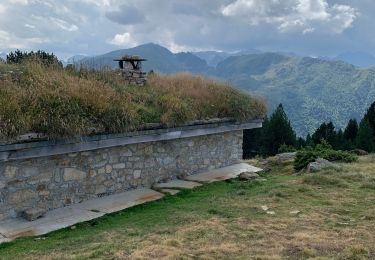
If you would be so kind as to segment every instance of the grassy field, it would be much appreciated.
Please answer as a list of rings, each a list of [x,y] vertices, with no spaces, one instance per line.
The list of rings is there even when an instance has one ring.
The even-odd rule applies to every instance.
[[[35,62],[19,64],[0,64],[0,139],[8,139],[18,135],[30,132],[38,132],[47,134],[50,138],[101,133],[116,133],[136,130],[142,128],[149,123],[158,123],[164,126],[176,126],[190,121],[229,117],[241,121],[263,118],[266,112],[265,102],[232,88],[227,84],[188,74],[182,74],[167,76],[154,74],[149,76],[148,85],[141,87],[127,84],[119,73],[114,71],[92,71],[64,69],[59,67],[47,67]]]
[[[185,191],[176,196],[168,196],[161,200],[133,208],[41,237],[19,239],[11,243],[0,245],[0,259],[195,259],[346,259],[375,259],[375,155],[369,155],[352,164],[342,164],[342,170],[327,170],[317,174],[293,175],[292,165],[288,163],[281,165],[271,164],[272,171],[263,175],[264,180],[248,181],[233,180],[206,185],[191,191]],[[263,210],[262,206],[269,207],[269,213]]]

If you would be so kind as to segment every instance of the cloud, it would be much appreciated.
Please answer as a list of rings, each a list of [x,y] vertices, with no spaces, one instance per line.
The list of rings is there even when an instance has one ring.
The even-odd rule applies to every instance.
[[[186,1],[176,0],[80,0],[0,0],[0,50],[7,52],[21,46],[25,50],[34,50],[43,49],[65,58],[78,53],[93,55],[105,53],[120,47],[131,47],[137,44],[152,42],[160,44],[176,51],[203,50],[211,49],[229,51],[252,49],[292,52],[305,55],[327,56],[350,50],[375,52],[375,36],[373,32],[375,1],[369,0],[358,1],[346,0],[193,0]]]
[[[202,11],[197,8],[194,5],[178,2],[172,4],[172,12],[176,14],[190,15],[195,16],[200,16],[202,15]]]
[[[269,24],[276,27],[281,32],[299,31],[305,34],[317,31],[320,32],[337,33],[341,33],[351,26],[359,14],[356,9],[348,5],[343,5],[339,4],[329,5],[326,0],[285,0],[281,1],[277,0],[237,0],[222,7],[221,12],[224,16],[229,17],[242,19],[252,26],[259,26],[263,24]]]
[[[16,4],[27,5],[29,4],[29,1],[27,0],[10,0],[8,1],[12,4]]]
[[[114,38],[108,41],[111,44],[119,46],[132,47],[136,46],[137,44],[132,38],[130,34],[131,33],[126,32],[122,34],[117,34],[113,37]]]
[[[36,37],[26,38],[20,38],[13,34],[9,32],[2,30],[0,30],[0,48],[5,49],[10,49],[8,48],[17,49],[21,49],[26,48],[31,44],[40,44],[49,42],[49,38],[40,38]]]
[[[4,5],[0,4],[0,14],[1,14],[5,13],[6,9]]]
[[[137,24],[141,23],[145,21],[145,17],[138,9],[133,6],[124,5],[120,5],[119,10],[114,11],[110,11],[106,12],[106,17],[110,20],[119,24],[126,25],[135,24]]]
[[[73,32],[79,30],[78,26],[74,25],[76,24],[71,24],[66,21],[53,17],[48,18],[58,27],[63,30],[70,32]]]

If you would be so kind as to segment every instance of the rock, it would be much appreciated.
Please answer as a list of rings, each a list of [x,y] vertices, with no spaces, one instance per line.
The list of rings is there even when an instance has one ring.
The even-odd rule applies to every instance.
[[[321,158],[317,158],[315,162],[312,162],[308,164],[307,168],[307,172],[315,172],[319,171],[323,169],[330,168],[336,168],[337,170],[338,166],[337,165],[333,163],[328,161],[328,160]]]
[[[240,180],[253,180],[259,177],[260,176],[256,173],[252,172],[243,172],[238,176]]]
[[[5,172],[4,174],[7,178],[11,178],[15,177],[16,173],[18,169],[17,167],[12,166],[8,166],[5,168]]]
[[[269,207],[265,205],[262,205],[261,208],[262,210],[267,211],[269,210]]]
[[[268,167],[264,167],[263,166],[262,171],[258,172],[259,173],[267,173],[271,171],[272,169]]]
[[[133,174],[134,179],[139,179],[141,176],[141,170],[135,170],[134,169]]]
[[[273,211],[266,211],[267,214],[271,215],[275,215],[276,213]]]
[[[87,173],[76,169],[74,168],[65,168],[64,171],[64,176],[63,174],[64,181],[77,181],[85,179],[87,175]]]
[[[288,153],[284,153],[278,154],[275,156],[278,162],[285,162],[294,160],[296,155],[296,152],[290,152]]]
[[[367,151],[360,149],[355,149],[353,150],[352,150],[349,152],[357,155],[360,156],[365,156],[369,154]]]
[[[22,215],[23,217],[24,218],[29,221],[33,221],[37,219],[45,216],[46,212],[46,210],[39,208],[32,208],[24,211]]]
[[[294,215],[298,215],[302,212],[298,210],[294,210],[289,212],[291,213],[289,214]]]

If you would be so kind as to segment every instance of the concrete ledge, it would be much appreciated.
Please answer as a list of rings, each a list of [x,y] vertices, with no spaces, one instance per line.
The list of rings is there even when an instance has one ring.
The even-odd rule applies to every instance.
[[[98,218],[106,214],[119,211],[128,208],[141,204],[162,198],[165,195],[150,189],[141,188],[122,193],[101,198],[91,200],[70,206],[53,210],[48,212],[45,217],[30,222],[20,218],[6,220],[0,222],[0,243],[7,242],[19,237],[32,236],[39,236],[53,231],[71,226],[78,223],[87,221]]]
[[[176,139],[215,134],[239,130],[258,128],[262,127],[262,120],[255,120],[250,122],[241,124],[237,123],[211,125],[207,126],[202,125],[187,127],[173,128],[150,131],[141,132],[135,132],[133,136],[129,132],[127,136],[109,135],[110,136],[103,135],[95,139],[90,137],[85,141],[72,143],[66,142],[60,142],[56,144],[51,144],[51,142],[39,142],[19,144],[10,144],[0,146],[0,161],[7,161],[57,155],[71,153],[80,152],[125,145],[158,141],[171,140]]]

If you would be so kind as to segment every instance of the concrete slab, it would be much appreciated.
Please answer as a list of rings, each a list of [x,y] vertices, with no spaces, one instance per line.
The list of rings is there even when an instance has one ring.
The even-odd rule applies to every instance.
[[[9,242],[11,240],[7,238],[1,234],[0,235],[0,244],[5,242]]]
[[[14,239],[18,237],[29,236],[35,236],[44,234],[76,224],[82,222],[91,220],[100,217],[104,215],[104,213],[87,211],[88,210],[80,210],[70,207],[61,208],[47,212],[46,216],[31,222],[21,218],[7,220],[0,222],[0,231],[6,238],[10,239]]]
[[[115,212],[141,204],[151,201],[158,200],[164,196],[164,194],[150,189],[144,188],[133,190],[118,194],[113,195],[91,200],[78,204],[73,205],[76,209],[98,212],[107,213],[111,213]]]
[[[154,190],[141,188],[142,189],[138,189],[83,202],[79,204],[75,204],[70,206],[49,211],[45,217],[30,222],[21,218],[5,220],[0,222],[0,243],[12,240],[18,237],[29,236],[39,236],[53,231],[71,226],[78,223],[88,221],[102,216],[106,214],[118,211],[140,204],[162,198],[165,195]]]
[[[181,190],[167,189],[161,189],[161,192],[170,194],[171,195],[175,195],[179,193],[180,191]]]
[[[181,180],[172,180],[165,183],[158,183],[153,186],[153,187],[158,189],[161,188],[167,188],[188,189],[192,189],[196,187],[203,185],[201,184],[196,182]]]
[[[240,174],[243,172],[259,172],[263,170],[261,169],[253,166],[246,163],[238,163],[240,164],[235,164],[230,166],[212,170],[205,172],[188,176],[185,179],[189,181],[204,182],[210,183],[211,182],[220,181],[235,178]]]

